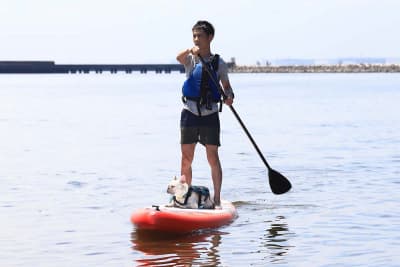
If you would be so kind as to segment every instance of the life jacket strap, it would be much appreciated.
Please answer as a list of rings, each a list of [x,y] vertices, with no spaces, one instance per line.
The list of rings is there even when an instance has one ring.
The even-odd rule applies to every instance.
[[[201,100],[201,98],[199,97],[192,97],[182,96],[182,101],[185,105],[186,104],[188,99],[189,100],[196,102],[196,106],[198,110],[199,116],[203,116],[201,114],[201,106],[205,105],[204,104]],[[207,99],[207,101],[205,104],[207,109],[211,110],[211,103],[219,103],[219,112],[222,112],[222,98],[221,100],[211,99]]]

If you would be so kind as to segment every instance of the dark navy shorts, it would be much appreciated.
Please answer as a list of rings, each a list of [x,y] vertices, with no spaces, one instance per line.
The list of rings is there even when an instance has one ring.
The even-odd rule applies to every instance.
[[[204,145],[213,145],[220,146],[220,124],[218,112],[205,116],[197,116],[185,109],[183,109],[181,115],[180,125],[181,133],[181,144],[193,144],[199,142]]]

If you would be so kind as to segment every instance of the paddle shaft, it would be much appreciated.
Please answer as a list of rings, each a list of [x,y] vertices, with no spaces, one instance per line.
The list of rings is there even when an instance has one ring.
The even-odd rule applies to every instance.
[[[263,162],[269,170],[272,170],[262,153],[258,146],[243,122],[238,114],[232,105],[229,106],[229,107],[241,126],[244,131],[259,155]],[[227,99],[227,96],[221,87],[219,83],[214,77],[211,72],[208,65],[207,65],[202,57],[203,56],[198,55],[202,64],[209,75],[213,82],[217,87],[224,100]]]

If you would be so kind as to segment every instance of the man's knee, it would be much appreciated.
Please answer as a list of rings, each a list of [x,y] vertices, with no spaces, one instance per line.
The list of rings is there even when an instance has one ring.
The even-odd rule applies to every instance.
[[[218,146],[207,146],[206,149],[207,153],[207,157],[208,161],[211,165],[215,165],[219,164]]]
[[[182,145],[182,164],[187,165],[191,165],[192,162],[194,157],[194,145]]]
[[[182,166],[185,167],[190,167],[192,163],[193,159],[192,157],[188,157],[182,156]]]

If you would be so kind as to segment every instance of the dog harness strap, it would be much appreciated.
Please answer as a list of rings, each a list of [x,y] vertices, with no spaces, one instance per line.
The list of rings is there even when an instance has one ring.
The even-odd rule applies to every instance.
[[[177,200],[175,196],[173,196],[173,201],[179,204],[179,205],[182,205],[182,206],[185,205],[185,204]],[[186,200],[186,199],[185,199]],[[185,202],[186,202],[186,201]]]
[[[174,202],[175,202],[181,205],[186,205],[189,198],[190,197],[193,190],[194,189],[190,186],[186,195],[185,194],[185,199],[183,203],[177,200],[175,196],[173,196],[173,198]]]

